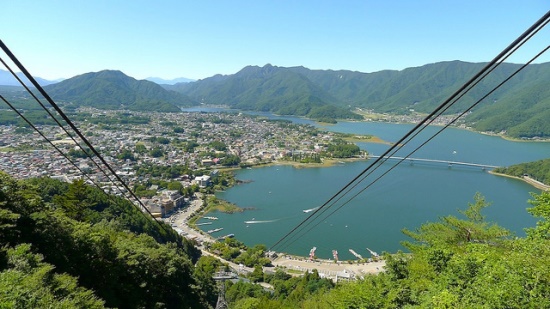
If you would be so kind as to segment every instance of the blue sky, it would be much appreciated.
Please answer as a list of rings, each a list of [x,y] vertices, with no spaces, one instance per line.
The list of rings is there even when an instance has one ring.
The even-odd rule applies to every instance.
[[[226,1],[196,0],[191,1],[53,0],[37,1],[4,1],[0,13],[1,38],[33,75],[49,79],[68,78],[79,74],[106,69],[116,69],[138,79],[154,76],[169,79],[179,77],[201,79],[217,74],[233,74],[248,65],[304,66],[311,69],[342,69],[366,72],[373,72],[388,69],[398,70],[441,61],[458,60],[473,62],[484,62],[490,60],[550,9],[550,2],[546,0],[510,1],[477,0],[443,1],[430,0],[348,1],[260,1]],[[509,62],[523,62],[549,42],[550,30],[546,29]],[[550,62],[550,57],[546,55],[539,62]]]

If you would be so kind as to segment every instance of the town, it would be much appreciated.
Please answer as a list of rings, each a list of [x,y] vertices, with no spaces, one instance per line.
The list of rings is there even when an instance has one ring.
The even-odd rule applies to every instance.
[[[286,162],[319,163],[329,157],[346,158],[366,155],[355,144],[344,142],[340,133],[322,132],[312,126],[294,124],[289,121],[275,120],[239,113],[203,113],[199,112],[159,113],[97,110],[83,107],[75,115],[76,125],[116,173],[139,197],[150,212],[158,216],[165,217],[188,201],[192,194],[202,189],[208,193],[228,185],[227,176],[222,171],[233,168],[245,168],[257,165]],[[49,177],[69,182],[82,177],[85,172],[88,184],[99,184],[105,192],[118,195],[125,194],[125,188],[114,183],[107,174],[98,168],[97,159],[91,160],[80,147],[83,143],[69,137],[58,125],[43,125],[38,128],[46,138],[71,160],[66,159],[38,134],[27,128],[12,126],[0,126],[0,169],[18,178]],[[340,144],[339,152],[327,153],[327,149],[336,143]]]

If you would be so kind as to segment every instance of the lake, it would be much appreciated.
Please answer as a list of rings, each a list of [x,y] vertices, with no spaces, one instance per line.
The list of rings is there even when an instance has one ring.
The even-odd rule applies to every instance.
[[[435,163],[404,162],[391,170],[396,161],[388,161],[370,175],[350,193],[335,203],[316,221],[310,224],[295,237],[274,248],[278,251],[307,256],[311,247],[317,247],[316,255],[322,258],[332,258],[331,250],[337,250],[341,259],[355,259],[347,250],[352,249],[366,257],[370,256],[366,247],[378,252],[404,250],[400,242],[409,239],[400,231],[404,228],[414,229],[427,222],[435,222],[440,217],[448,215],[461,216],[457,210],[466,208],[478,191],[492,204],[484,212],[488,220],[509,229],[519,236],[524,235],[523,229],[534,225],[537,220],[526,212],[531,192],[540,193],[538,189],[518,180],[492,175],[480,168],[452,166]],[[219,219],[205,229],[224,228],[217,236],[233,233],[241,241],[248,245],[263,243],[270,247],[310,214],[302,211],[321,206],[372,162],[370,160],[338,164],[333,167],[300,169],[284,165],[240,170],[235,173],[238,179],[252,181],[216,194],[220,198],[253,210],[232,214],[214,213]],[[411,156],[419,158],[465,162],[501,166],[537,160],[550,157],[550,143],[536,142],[514,142],[461,129],[448,128]],[[371,134],[394,143],[414,125],[370,122],[340,122],[335,125],[323,126],[302,118],[274,116],[266,113],[256,113],[272,118],[282,118],[313,125],[324,130],[358,134]],[[405,156],[427,138],[441,128],[431,125],[413,141],[394,155]],[[382,154],[389,146],[381,144],[357,143],[361,148],[376,156]],[[375,182],[372,182],[386,171],[388,173]]]

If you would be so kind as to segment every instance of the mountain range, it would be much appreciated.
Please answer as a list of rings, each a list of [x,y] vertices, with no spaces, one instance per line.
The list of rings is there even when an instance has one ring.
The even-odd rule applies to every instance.
[[[388,70],[372,73],[365,73],[342,70],[312,70],[302,67],[278,67],[267,64],[263,67],[249,66],[232,75],[218,75],[191,83],[164,87],[183,93],[200,102],[229,105],[234,108],[268,111],[283,114],[303,115],[315,118],[307,108],[313,105],[335,107],[349,111],[358,108],[366,109],[384,113],[407,114],[413,110],[418,112],[429,113],[486,65],[485,63],[471,63],[459,61],[451,61],[431,64],[399,71]],[[522,138],[550,138],[550,89],[547,85],[550,80],[550,63],[530,65],[480,103],[466,118],[466,123],[479,131],[505,132],[508,136]],[[452,107],[445,113],[458,113],[483,96],[522,65],[505,63],[496,69]]]
[[[267,65],[263,67],[249,66],[235,74],[226,76],[218,75],[192,83],[175,85],[165,87],[185,94],[198,101],[209,104],[223,104],[237,109],[263,111],[286,115],[306,116],[310,118],[322,120],[345,119],[361,119],[362,117],[353,113],[347,107],[337,104],[339,100],[310,80],[304,75],[289,69]]]
[[[408,114],[414,111],[424,113],[430,112],[485,66],[485,63],[471,63],[459,61],[447,61],[396,71],[388,70],[370,73],[342,70],[311,70],[304,67],[248,66],[232,75],[218,75],[192,82],[159,85],[147,80],[137,80],[118,71],[103,71],[84,74],[44,87],[55,100],[106,109],[121,109],[176,112],[183,107],[196,105],[203,103],[228,106],[235,109],[263,111],[284,115],[305,116],[316,120],[353,119],[363,119],[360,115],[352,112],[358,108],[381,113]],[[467,124],[477,130],[501,133],[518,138],[550,138],[550,89],[547,85],[550,80],[550,63],[531,64],[481,102],[465,119]],[[457,113],[476,101],[512,73],[519,68],[519,64],[503,63],[445,113]]]

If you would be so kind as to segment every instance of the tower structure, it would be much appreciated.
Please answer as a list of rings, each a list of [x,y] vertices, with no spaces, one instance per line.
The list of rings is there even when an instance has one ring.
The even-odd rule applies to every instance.
[[[227,300],[226,302],[225,295],[225,280],[233,279],[237,277],[235,273],[223,271],[218,271],[220,272],[215,273],[213,277],[213,279],[220,282],[220,286],[219,291],[217,303],[215,308],[218,309],[227,309],[228,307]]]

